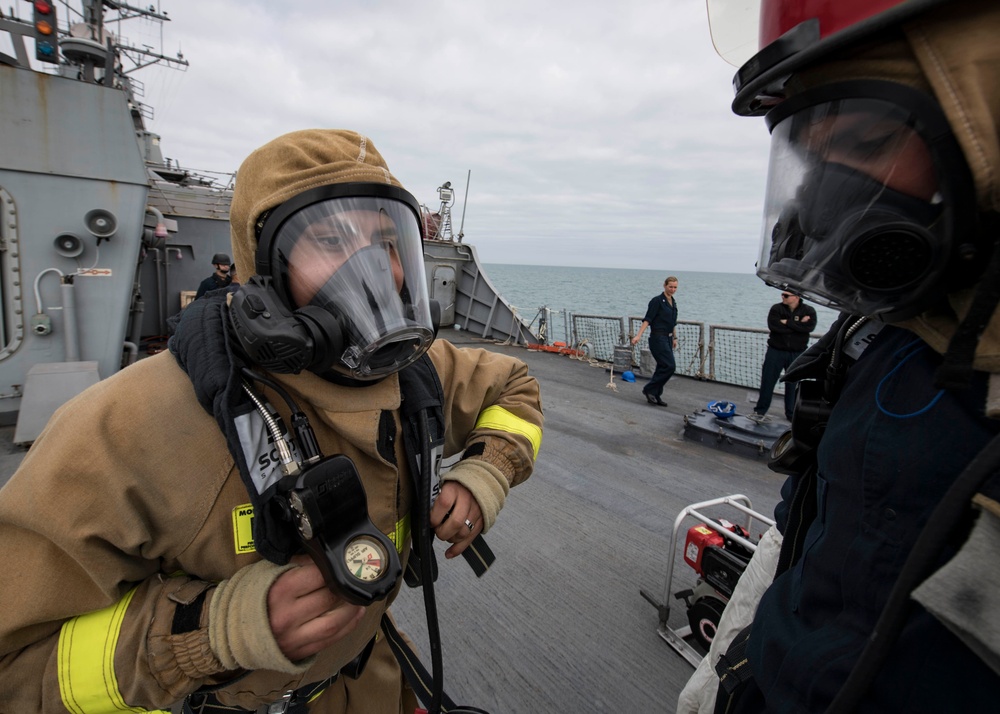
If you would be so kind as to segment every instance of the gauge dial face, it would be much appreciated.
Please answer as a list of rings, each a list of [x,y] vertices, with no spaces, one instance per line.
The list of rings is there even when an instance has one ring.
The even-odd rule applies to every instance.
[[[363,581],[373,581],[378,579],[385,573],[388,562],[388,555],[380,542],[368,536],[358,536],[349,542],[344,552],[345,562],[348,571],[357,579]]]

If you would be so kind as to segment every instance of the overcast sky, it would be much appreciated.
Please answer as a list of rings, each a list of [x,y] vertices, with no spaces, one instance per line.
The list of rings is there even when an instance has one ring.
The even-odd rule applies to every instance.
[[[484,2],[480,0],[310,0],[160,0],[173,21],[162,25],[164,55],[181,51],[191,65],[185,73],[150,67],[133,75],[145,83],[145,100],[156,112],[149,128],[161,135],[164,154],[189,168],[232,172],[252,149],[285,132],[310,127],[347,128],[369,135],[399,180],[424,204],[438,207],[437,187],[448,180],[458,191],[453,213],[456,234],[462,219],[467,173],[471,171],[463,232],[484,262],[753,273],[756,256],[767,159],[767,133],[762,120],[738,118],[730,113],[732,68],[712,48],[703,0],[569,0]],[[122,25],[121,34],[135,43],[158,44],[159,27],[139,19]]]

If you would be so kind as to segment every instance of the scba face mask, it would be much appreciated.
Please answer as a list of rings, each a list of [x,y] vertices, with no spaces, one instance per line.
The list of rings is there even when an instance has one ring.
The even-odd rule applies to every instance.
[[[930,97],[906,86],[880,81],[856,81],[818,87],[785,101],[767,115],[772,141],[758,275],[773,287],[796,290],[816,302],[847,312],[899,321],[918,313],[936,296],[973,283],[983,267],[989,252],[978,234],[972,181],[962,154],[939,107]]]
[[[324,359],[308,368],[320,374],[328,369],[357,380],[376,380],[403,369],[424,354],[435,339],[423,259],[418,205],[410,194],[396,187],[379,184],[336,184],[306,191],[278,207],[266,218],[260,231],[256,269],[261,276],[270,276],[274,290],[289,309],[322,326],[318,341],[326,342]]]

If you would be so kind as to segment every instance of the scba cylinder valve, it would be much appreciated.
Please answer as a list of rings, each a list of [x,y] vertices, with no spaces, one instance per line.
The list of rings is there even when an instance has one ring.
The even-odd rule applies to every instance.
[[[52,325],[51,318],[47,315],[43,313],[35,314],[31,319],[31,329],[34,334],[41,336],[49,335],[52,331]]]

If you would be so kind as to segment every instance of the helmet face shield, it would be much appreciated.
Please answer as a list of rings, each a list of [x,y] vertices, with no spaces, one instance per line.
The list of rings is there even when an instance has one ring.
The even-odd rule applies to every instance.
[[[346,196],[318,199],[288,213],[268,238],[269,272],[277,290],[292,310],[314,305],[334,316],[342,332],[344,348],[328,367],[354,379],[376,380],[403,368],[422,356],[434,338],[425,274],[419,219],[410,203],[387,196]]]
[[[928,125],[929,107],[907,106],[917,91],[893,84],[895,98],[851,94],[877,83],[860,82],[822,87],[792,98],[768,115],[772,141],[758,273],[765,282],[779,288],[793,288],[820,304],[859,314],[900,319],[916,313],[955,276],[959,243],[970,238],[958,223],[972,192],[952,170],[957,156],[941,150],[951,137],[943,117],[932,114]]]
[[[904,4],[904,0],[706,0],[711,38],[715,49],[722,59],[738,67],[744,64],[760,50],[773,43],[786,33],[804,23],[815,22],[817,40],[853,28],[882,13]]]

